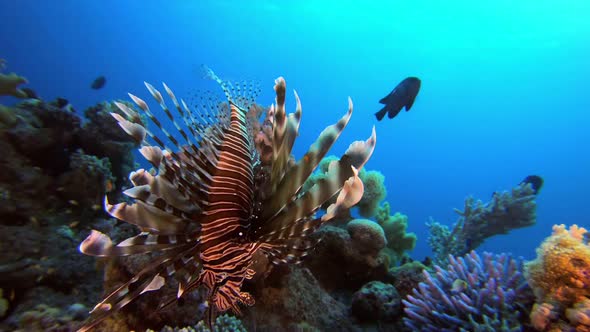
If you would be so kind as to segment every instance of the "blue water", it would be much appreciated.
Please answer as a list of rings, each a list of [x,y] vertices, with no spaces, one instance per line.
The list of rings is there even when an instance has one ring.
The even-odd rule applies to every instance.
[[[66,97],[78,111],[103,100],[125,98],[128,91],[147,98],[142,82],[167,82],[179,96],[187,94],[200,84],[199,66],[206,63],[224,78],[260,80],[264,92],[258,101],[268,106],[273,100],[273,79],[284,75],[289,89],[297,89],[303,104],[303,121],[295,152],[299,157],[324,127],[336,121],[346,111],[348,95],[352,97],[355,107],[354,117],[332,152],[341,154],[352,140],[367,138],[374,124],[378,135],[377,149],[366,167],[383,171],[392,208],[409,215],[410,229],[418,234],[418,244],[413,254],[417,259],[429,254],[425,224],[430,216],[449,225],[457,219],[452,208],[462,208],[466,194],[488,201],[493,191],[509,189],[529,174],[540,174],[546,181],[538,200],[537,225],[489,240],[481,248],[497,252],[508,251],[531,259],[538,244],[550,234],[553,223],[589,225],[590,205],[587,198],[590,181],[589,81],[590,73],[590,2],[584,1],[462,1],[312,1],[169,1],[19,1],[0,1],[0,57],[8,60],[8,70],[24,75],[43,98]],[[376,102],[391,91],[400,80],[410,75],[422,78],[422,89],[411,112],[377,123],[373,115],[381,106]],[[108,77],[103,90],[91,90],[88,85],[99,75]],[[288,104],[293,110],[294,100],[289,94]],[[4,97],[0,103],[14,102]]]

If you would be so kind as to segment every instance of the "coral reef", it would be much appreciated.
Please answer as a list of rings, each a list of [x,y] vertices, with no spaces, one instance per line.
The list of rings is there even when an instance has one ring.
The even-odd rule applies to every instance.
[[[389,259],[385,254],[372,252],[368,253],[365,251],[361,252],[348,232],[341,228],[327,225],[322,228],[312,235],[312,239],[322,240],[316,246],[312,255],[308,256],[302,263],[309,268],[324,288],[329,291],[344,290],[356,291],[366,283],[374,280],[385,281],[387,278]]]
[[[355,329],[348,313],[348,307],[327,293],[308,269],[295,266],[277,266],[264,282],[262,286],[255,291],[258,300],[256,305],[246,311],[242,320],[249,330],[270,331],[299,331],[302,327],[306,327],[305,331],[350,331]]]
[[[446,270],[436,265],[434,274],[424,271],[426,280],[420,284],[404,301],[406,317],[403,318],[405,325],[415,331],[520,331],[523,321],[527,320],[528,304],[532,298],[532,291],[528,286],[523,274],[523,259],[514,259],[505,254],[495,256],[489,253],[484,253],[483,258],[473,251],[464,257],[456,258],[450,255],[448,268]]]
[[[201,321],[194,326],[180,327],[173,328],[168,326],[166,326],[159,331],[162,332],[247,332],[247,329],[243,325],[241,321],[235,317],[225,314],[217,317],[212,327],[212,330],[209,329],[203,321]],[[156,331],[147,328],[146,332],[154,332]]]
[[[353,242],[353,243],[360,253],[366,253],[375,256],[386,246],[387,240],[383,229],[380,225],[373,221],[365,219],[357,219],[350,221],[347,225],[347,230]]]
[[[388,193],[384,184],[385,178],[381,172],[373,170],[366,171],[364,169],[358,174],[363,183],[365,188],[363,195],[361,199],[356,206],[360,215],[365,218],[370,218],[375,216],[378,212],[379,206]]]
[[[423,272],[427,267],[421,263],[417,261],[413,261],[408,263],[390,268],[389,273],[390,277],[389,279],[395,287],[401,298],[405,298],[417,287],[419,283],[425,281],[425,277]]]
[[[352,314],[362,321],[394,321],[402,313],[401,298],[393,285],[387,284],[377,281],[373,281],[364,285],[361,289],[354,293],[352,301]]]
[[[385,202],[377,211],[376,218],[377,223],[380,224],[384,231],[387,241],[386,253],[392,262],[399,262],[407,251],[412,250],[415,246],[417,239],[416,235],[413,233],[407,233],[408,220],[407,216],[398,212],[393,215],[390,215],[390,206],[389,202]]]
[[[460,216],[451,230],[445,225],[432,221],[428,225],[430,234],[428,242],[434,253],[434,261],[440,265],[445,264],[448,255],[461,256],[480,246],[487,238],[501,234],[507,234],[510,230],[534,225],[536,221],[536,194],[530,183],[521,183],[509,192],[494,193],[491,201],[485,204],[481,200],[476,201],[473,197],[466,197],[464,211],[455,210]]]
[[[18,326],[13,330],[16,332],[50,332],[75,331],[80,325],[82,321],[86,316],[78,313],[77,304],[71,306],[64,310],[64,309],[54,307],[44,304],[38,304],[33,308],[22,313],[18,319]]]
[[[539,330],[553,330],[557,328],[565,330],[572,329],[579,331],[590,331],[590,247],[585,239],[586,229],[573,224],[568,230],[565,225],[554,225],[553,234],[545,240],[537,250],[537,258],[526,264],[526,278],[533,289],[538,303],[531,314],[531,322]]]
[[[28,82],[25,78],[14,73],[6,74],[0,73],[0,96],[12,96],[18,98],[27,98],[27,93],[17,87]],[[0,59],[0,71],[4,69],[6,61],[4,59]]]
[[[115,151],[100,150],[95,147],[107,140],[116,141],[116,137],[106,137],[108,126],[118,127],[115,121],[106,122],[98,118],[82,119],[64,99],[59,98],[51,102],[35,99],[28,99],[10,107],[0,107],[0,167],[0,287],[14,295],[8,317],[0,323],[0,329],[19,329],[18,318],[25,312],[33,310],[40,303],[65,312],[70,304],[77,302],[90,307],[102,290],[102,277],[95,272],[94,260],[79,255],[76,244],[82,240],[87,228],[97,225],[107,225],[102,205],[105,195],[117,180],[127,181],[125,177],[115,180],[114,174],[122,174],[133,165],[132,148],[136,145],[126,137],[120,143],[126,147]],[[88,135],[85,130],[99,125],[104,130]],[[127,160],[117,166],[113,165],[112,160]],[[89,154],[91,149],[98,154]]]

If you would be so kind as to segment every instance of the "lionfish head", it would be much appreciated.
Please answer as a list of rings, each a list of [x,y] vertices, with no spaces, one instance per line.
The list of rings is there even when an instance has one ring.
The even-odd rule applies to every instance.
[[[295,113],[287,114],[285,108],[286,81],[280,77],[275,81],[276,102],[270,107],[264,124],[248,113],[260,107],[253,103],[258,91],[250,86],[223,81],[211,71],[209,77],[218,82],[225,94],[224,102],[207,98],[191,109],[183,100],[178,100],[168,86],[162,85],[173,105],[170,109],[162,94],[150,84],[145,84],[151,95],[159,105],[164,116],[157,116],[143,99],[130,94],[131,99],[151,121],[159,135],[139,124],[135,111],[121,103],[116,104],[126,116],[112,113],[121,128],[141,144],[140,154],[158,171],[154,174],[140,168],[129,175],[133,186],[123,192],[134,201],[112,205],[105,199],[106,211],[115,218],[138,226],[140,233],[115,245],[108,236],[95,230],[80,244],[80,252],[95,256],[121,256],[151,253],[159,253],[130,280],[114,290],[93,309],[90,321],[82,330],[87,330],[146,292],[159,290],[171,277],[178,280],[177,296],[161,301],[160,309],[182,298],[190,291],[203,287],[207,290],[210,316],[229,310],[240,313],[240,305],[254,305],[253,297],[241,289],[244,281],[253,277],[254,255],[262,253],[273,263],[298,263],[314,245],[307,237],[320,226],[357,203],[363,194],[363,185],[357,174],[372,154],[376,140],[374,128],[369,140],[353,142],[342,156],[331,164],[327,176],[304,191],[302,186],[329,150],[349,121],[353,108],[350,99],[348,111],[339,121],[325,129],[300,160],[291,162],[291,151],[299,130],[301,107],[297,93]],[[316,211],[333,197],[337,197],[323,215],[316,217]],[[262,142],[266,149],[255,142]]]

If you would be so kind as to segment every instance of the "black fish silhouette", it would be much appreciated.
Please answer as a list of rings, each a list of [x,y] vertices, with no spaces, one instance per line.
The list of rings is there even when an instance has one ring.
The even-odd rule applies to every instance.
[[[386,105],[382,109],[375,114],[378,121],[382,120],[386,113],[390,119],[395,117],[405,105],[406,112],[410,110],[419,91],[421,84],[420,78],[412,77],[408,77],[399,83],[390,94],[380,100],[379,102]]]
[[[539,190],[542,188],[544,181],[542,177],[535,175],[529,175],[520,183],[523,184],[530,183],[533,190],[534,190],[535,194],[538,194]]]
[[[105,76],[99,76],[92,82],[91,87],[93,89],[97,90],[103,88],[106,83],[106,79]]]

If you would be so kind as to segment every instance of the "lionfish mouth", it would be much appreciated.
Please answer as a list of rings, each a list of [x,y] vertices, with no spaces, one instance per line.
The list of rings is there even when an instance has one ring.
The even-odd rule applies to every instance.
[[[116,104],[127,117],[112,112],[121,128],[142,145],[140,153],[157,171],[156,175],[141,168],[129,175],[133,186],[123,192],[133,200],[133,204],[122,203],[111,205],[105,198],[105,208],[111,216],[139,227],[141,233],[114,245],[108,236],[95,230],[82,242],[79,249],[84,254],[101,257],[159,253],[130,280],[114,290],[91,311],[90,321],[80,331],[88,330],[144,293],[158,290],[171,278],[177,278],[179,287],[176,297],[162,300],[159,309],[180,300],[189,292],[201,287],[207,290],[210,316],[229,310],[239,314],[241,304],[254,305],[254,298],[241,290],[244,281],[253,277],[254,254],[261,251],[273,264],[298,263],[314,245],[307,237],[325,223],[357,203],[363,194],[363,185],[357,174],[373,153],[376,139],[374,127],[369,140],[353,142],[341,158],[330,165],[328,176],[304,191],[302,186],[329,150],[349,121],[353,108],[350,98],[348,111],[338,122],[326,128],[299,161],[291,162],[291,151],[299,130],[301,107],[297,93],[295,112],[287,115],[285,109],[285,80],[281,77],[275,81],[276,102],[270,108],[263,124],[255,117],[249,116],[258,106],[253,102],[257,91],[219,79],[211,70],[210,77],[218,82],[227,97],[224,102],[207,101],[190,109],[183,100],[179,101],[167,85],[162,85],[175,106],[172,110],[168,108],[161,93],[149,84],[144,84],[167,116],[158,118],[150,109],[145,101],[131,94],[131,98],[164,136],[165,141],[140,124],[136,112],[122,103]],[[322,216],[316,217],[317,210],[335,196],[335,201]],[[171,135],[162,124],[166,121],[174,131]]]

